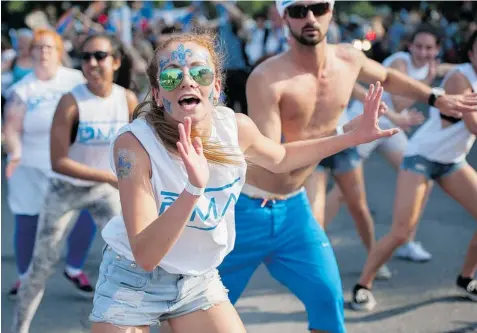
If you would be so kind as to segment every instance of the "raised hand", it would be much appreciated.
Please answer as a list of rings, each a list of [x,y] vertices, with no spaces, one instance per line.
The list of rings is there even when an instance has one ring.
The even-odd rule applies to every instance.
[[[382,117],[381,116],[386,114],[387,113],[389,109],[386,103],[385,103],[381,101],[380,104],[378,112],[378,117]]]
[[[414,108],[410,109],[406,109],[396,114],[396,119],[393,120],[395,124],[405,131],[410,131],[412,127],[418,125],[422,124],[425,119],[424,115],[420,112],[418,111]]]
[[[438,97],[435,103],[435,107],[443,114],[449,116],[460,118],[462,115],[462,113],[469,112],[477,112],[477,93],[471,93],[473,94],[451,95],[445,95]]]
[[[178,126],[180,137],[180,141],[176,142],[177,147],[186,169],[190,183],[195,186],[201,188],[205,188],[209,179],[210,174],[207,160],[204,155],[202,143],[200,138],[196,137],[192,141],[190,136],[191,134],[191,119],[187,116],[184,120],[184,124],[180,123]]]
[[[383,107],[381,103],[381,99],[383,91],[381,84],[377,82],[376,86],[370,85],[369,89],[364,102],[364,110],[358,126],[354,131],[358,141],[360,144],[370,142],[383,137],[389,137],[401,131],[397,128],[385,130],[379,129],[378,120]]]
[[[433,83],[436,77],[438,72],[438,69],[439,61],[435,59],[429,62],[429,67],[428,74],[425,81],[430,85]]]
[[[358,128],[361,121],[363,117],[363,113],[345,124],[344,126],[345,132],[349,132],[354,130]],[[388,112],[388,106],[383,102],[381,102],[380,105],[378,112],[378,117],[380,117]]]

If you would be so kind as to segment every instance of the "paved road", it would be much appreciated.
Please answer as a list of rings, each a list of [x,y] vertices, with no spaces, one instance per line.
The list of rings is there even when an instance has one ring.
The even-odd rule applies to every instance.
[[[390,282],[376,282],[375,291],[380,306],[371,314],[356,313],[346,309],[347,326],[350,333],[460,333],[477,332],[477,304],[459,297],[454,287],[454,282],[462,262],[466,246],[477,226],[476,221],[459,206],[447,197],[440,189],[435,188],[418,230],[418,238],[434,256],[434,260],[425,264],[414,264],[392,259],[390,265],[394,277]],[[236,306],[250,333],[290,333],[307,332],[306,314],[300,302],[283,287],[272,279],[262,266],[255,274],[244,295]],[[49,280],[46,293],[33,324],[31,333],[72,333],[87,332],[89,327],[87,317],[91,308],[91,302],[75,295],[68,282],[62,277],[60,270]],[[350,299],[350,290],[357,278],[365,259],[365,254],[347,210],[343,209],[329,229],[329,234],[335,249],[343,280],[346,301]],[[367,163],[365,168],[366,182],[370,204],[375,216],[377,235],[381,236],[389,229],[395,185],[395,174],[379,156],[373,156]],[[5,201],[6,187],[2,178],[2,272],[2,332],[7,332],[10,325],[13,304],[5,295],[16,277],[12,247],[13,221]],[[100,257],[101,239],[97,238],[86,269],[95,281]],[[473,166],[477,168],[477,150],[475,147],[468,160]]]

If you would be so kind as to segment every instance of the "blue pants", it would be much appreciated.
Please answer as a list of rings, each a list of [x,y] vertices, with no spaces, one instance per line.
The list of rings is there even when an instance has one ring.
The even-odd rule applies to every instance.
[[[71,267],[81,269],[84,265],[86,259],[91,245],[94,239],[96,231],[96,225],[87,211],[82,211],[67,240],[68,248],[66,259],[66,263]],[[31,261],[35,242],[39,215],[15,215],[15,221],[14,244],[16,259],[17,270],[20,275],[25,274]]]
[[[253,199],[241,193],[235,208],[236,222],[236,240],[234,248],[219,267],[219,272],[225,286],[229,291],[229,298],[233,304],[237,301],[255,270],[263,262],[273,277],[284,285],[304,303],[308,315],[309,329],[322,330],[334,333],[345,333],[342,286],[337,264],[332,247],[325,233],[314,218],[304,191],[291,198],[281,201],[269,202],[262,208],[263,199]]]

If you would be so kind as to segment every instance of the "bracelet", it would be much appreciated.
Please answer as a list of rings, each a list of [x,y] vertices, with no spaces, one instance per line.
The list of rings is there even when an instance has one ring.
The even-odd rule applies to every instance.
[[[336,131],[337,135],[341,135],[345,133],[344,132],[343,126],[339,125],[336,127]]]
[[[205,188],[200,188],[193,185],[188,181],[184,189],[185,190],[189,193],[196,196],[200,196],[205,192]]]

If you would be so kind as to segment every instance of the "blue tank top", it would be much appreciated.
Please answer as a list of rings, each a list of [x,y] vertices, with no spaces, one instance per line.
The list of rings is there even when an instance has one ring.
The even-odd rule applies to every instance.
[[[33,70],[33,68],[27,68],[17,65],[15,65],[12,70],[13,79],[13,83],[15,83],[19,81],[28,74],[32,72]]]

